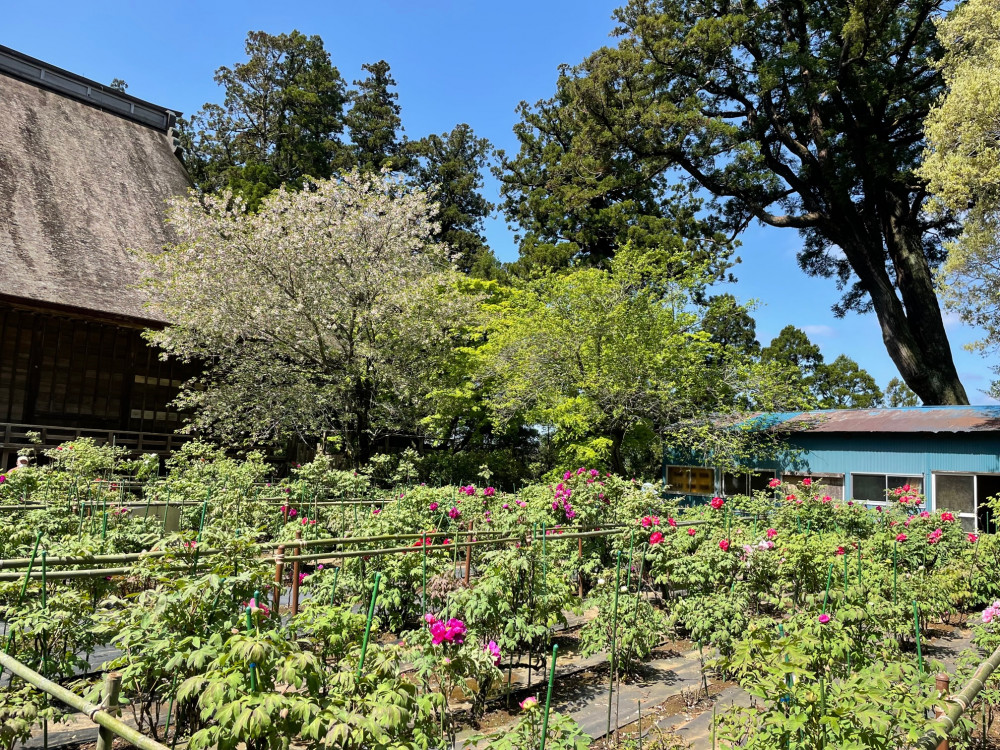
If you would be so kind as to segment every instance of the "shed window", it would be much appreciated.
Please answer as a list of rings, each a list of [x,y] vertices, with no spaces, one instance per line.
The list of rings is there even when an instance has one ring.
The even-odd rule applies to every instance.
[[[821,496],[828,495],[834,500],[844,500],[844,474],[787,474],[782,475],[782,481],[801,487],[805,478],[811,478],[811,489]]]
[[[935,472],[933,478],[934,493],[933,497],[935,510],[942,511],[947,510],[957,514],[960,522],[966,531],[995,532],[995,522],[985,501],[1000,492],[1000,476],[987,474],[956,474]]]
[[[892,489],[909,485],[914,493],[923,493],[923,478],[919,476],[911,476],[872,474],[852,474],[852,499],[869,504],[885,504],[887,500],[887,492]]]
[[[669,487],[669,491],[673,493],[699,495],[710,495],[714,493],[715,487],[715,475],[713,469],[702,467],[690,467],[672,466],[667,468],[667,483]]]
[[[751,495],[756,491],[761,491],[769,489],[768,484],[775,476],[775,471],[756,471],[752,472],[740,473],[723,472],[723,494],[727,496],[738,495]]]

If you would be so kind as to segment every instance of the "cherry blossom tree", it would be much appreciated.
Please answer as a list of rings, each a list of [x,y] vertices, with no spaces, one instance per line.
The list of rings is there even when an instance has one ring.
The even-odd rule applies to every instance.
[[[145,335],[168,356],[205,362],[205,374],[186,383],[178,402],[193,413],[187,427],[245,445],[279,441],[295,436],[310,442],[326,436],[359,465],[368,459],[375,443],[393,435],[413,435],[433,393],[451,369],[444,364],[475,318],[477,299],[448,261],[448,248],[434,241],[436,207],[426,195],[384,175],[348,174],[340,179],[313,182],[303,191],[278,190],[264,199],[256,213],[246,211],[241,199],[228,193],[175,200],[168,217],[179,239],[163,253],[146,255],[145,285],[152,303],[172,325]]]

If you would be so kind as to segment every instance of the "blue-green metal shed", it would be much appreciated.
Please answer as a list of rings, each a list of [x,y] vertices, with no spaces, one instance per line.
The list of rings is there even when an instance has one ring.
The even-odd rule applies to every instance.
[[[663,478],[670,492],[691,496],[734,495],[765,488],[774,477],[796,484],[808,476],[836,500],[851,500],[874,506],[885,502],[886,491],[905,484],[926,497],[928,510],[950,510],[959,513],[964,527],[970,531],[983,530],[993,524],[984,501],[1000,493],[1000,406],[936,406],[922,407],[753,414],[745,422],[746,428],[775,432],[785,439],[789,450],[772,459],[756,463],[748,474],[733,474],[705,466],[665,465]]]

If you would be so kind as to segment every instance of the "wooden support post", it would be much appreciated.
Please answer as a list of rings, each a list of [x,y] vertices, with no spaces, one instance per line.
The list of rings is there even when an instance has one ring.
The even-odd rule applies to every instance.
[[[943,705],[947,700],[949,696],[950,688],[950,676],[946,673],[937,673],[935,681],[935,689],[942,704],[934,707],[935,719],[940,719],[945,713]],[[947,736],[937,745],[937,750],[949,750],[949,741]]]
[[[114,672],[106,675],[103,698],[103,706],[106,712],[113,716],[118,716],[115,708],[118,704],[118,698],[122,679],[119,673]],[[98,730],[97,750],[112,750],[115,733],[109,728],[102,726]]]
[[[578,580],[579,596],[582,600],[584,596],[584,587],[582,567],[582,560],[583,546],[582,537],[578,539],[578,565],[579,569],[578,574]]]
[[[301,564],[299,560],[295,560],[292,565],[291,603],[291,615],[294,616],[298,614],[300,571]],[[293,555],[298,556],[301,550],[301,546],[297,545],[293,549]],[[302,536],[301,530],[296,530],[295,536],[297,541],[301,540]]]
[[[471,569],[472,549],[471,544],[466,547],[466,556],[465,565],[464,582],[467,587],[470,585]],[[471,536],[474,522],[470,521],[468,527]],[[473,537],[470,536],[469,542],[475,541]]]
[[[285,549],[284,545],[279,545],[276,551],[275,558],[275,582],[273,594],[273,602],[275,614],[280,616],[280,603],[284,562],[284,553]]]

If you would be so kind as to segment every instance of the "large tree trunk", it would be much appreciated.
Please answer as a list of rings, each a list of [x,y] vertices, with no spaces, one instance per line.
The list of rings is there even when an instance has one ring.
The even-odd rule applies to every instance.
[[[870,298],[880,325],[886,349],[903,379],[925,405],[969,404],[968,397],[957,373],[934,288],[932,273],[922,246],[920,229],[906,201],[886,191],[884,199],[877,202],[878,223],[866,225],[852,208],[843,213],[855,220],[844,221],[835,228],[827,227],[825,233],[844,251]],[[886,268],[886,251],[892,264],[895,276],[895,286]]]

